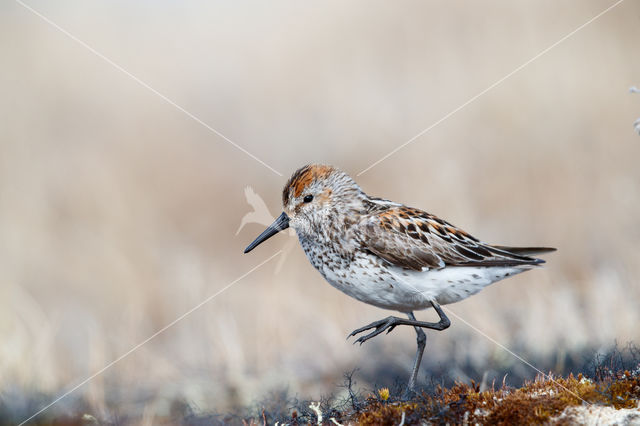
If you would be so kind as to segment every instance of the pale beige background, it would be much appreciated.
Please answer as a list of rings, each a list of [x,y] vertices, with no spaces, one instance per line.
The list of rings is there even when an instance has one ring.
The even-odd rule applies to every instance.
[[[236,235],[242,216],[251,211],[243,190],[250,185],[275,215],[279,213],[281,188],[290,172],[309,161],[333,163],[354,175],[609,6],[612,1],[370,2],[284,2],[254,3],[82,1],[46,2],[33,0],[30,5],[285,175],[273,173],[16,3],[7,0],[0,7],[0,378],[3,399],[43,395],[44,402],[85,378],[282,248],[287,257],[274,259],[80,389],[72,398],[86,398],[95,413],[166,413],[172,400],[183,399],[202,410],[223,410],[260,399],[268,390],[284,386],[306,398],[334,391],[346,370],[408,367],[414,348],[414,330],[400,329],[357,348],[344,340],[349,331],[389,313],[352,300],[326,284],[308,263],[293,237],[279,235],[246,256],[241,251],[263,228],[249,223]],[[640,139],[631,125],[640,114],[640,96],[627,93],[630,86],[640,84],[640,3],[628,0],[358,179],[367,192],[426,209],[492,243],[558,246],[547,267],[497,284],[450,309],[498,341],[533,359],[563,364],[563,354],[638,340],[640,317]],[[488,365],[523,369],[521,363],[455,318],[447,333],[429,333],[428,362],[468,363],[482,371]]]

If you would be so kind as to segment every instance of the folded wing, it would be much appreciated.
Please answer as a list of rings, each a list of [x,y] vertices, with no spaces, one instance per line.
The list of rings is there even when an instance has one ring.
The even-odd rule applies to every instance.
[[[435,216],[420,210],[404,206],[393,205],[383,209],[377,206],[374,214],[368,215],[356,227],[357,238],[363,248],[397,266],[414,270],[439,269],[448,266],[502,266],[535,265],[544,263],[544,260],[531,257],[527,255],[554,250],[545,248],[514,248],[485,244],[464,231]]]

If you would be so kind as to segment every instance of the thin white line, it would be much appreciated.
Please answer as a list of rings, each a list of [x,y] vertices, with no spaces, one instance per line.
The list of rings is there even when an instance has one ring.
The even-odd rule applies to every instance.
[[[61,32],[71,39],[87,49],[95,55],[126,75],[162,99],[166,102],[185,114],[198,123],[229,143],[233,146],[258,162],[279,176],[284,175],[260,159],[196,116],[137,77],[112,60],[96,50],[89,45],[55,23],[48,18],[20,0],[14,0],[23,7],[42,19],[47,23]]]
[[[280,250],[273,255],[227,285],[215,293],[211,295],[195,306],[162,328],[154,333],[143,341],[139,343],[101,369],[82,381],[50,403],[26,419],[21,422],[18,426],[23,425],[37,416],[90,381],[147,343],[201,307],[238,282],[271,260],[283,252]]]
[[[358,173],[356,177],[361,175],[388,158],[423,135],[461,110],[506,80],[539,58],[554,48],[558,45],[578,32],[623,2],[625,0],[618,0],[616,3],[601,12],[548,47],[546,48],[530,59],[516,68],[512,71],[489,86],[444,116],[428,127],[417,134],[401,145],[397,147],[377,161],[372,164]]]
[[[458,315],[449,308],[445,308],[441,306],[442,309],[447,311],[459,320],[461,321],[469,327],[489,340],[510,354],[545,377],[547,377],[556,384],[571,394],[587,404],[592,405],[592,403],[588,402],[572,391],[560,383],[553,379],[550,374],[546,374],[526,360],[506,347],[471,324]]]

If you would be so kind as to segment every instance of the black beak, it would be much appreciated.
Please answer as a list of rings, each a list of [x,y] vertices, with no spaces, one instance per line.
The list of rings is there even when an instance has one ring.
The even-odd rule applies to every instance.
[[[279,232],[289,227],[289,217],[283,212],[278,218],[247,247],[244,251],[244,253],[247,253],[263,242]]]

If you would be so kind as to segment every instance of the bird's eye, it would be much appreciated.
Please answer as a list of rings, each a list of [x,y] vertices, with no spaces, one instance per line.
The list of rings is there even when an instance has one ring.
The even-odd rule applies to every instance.
[[[303,202],[306,203],[308,203],[312,201],[313,199],[313,195],[307,195],[303,198]]]

